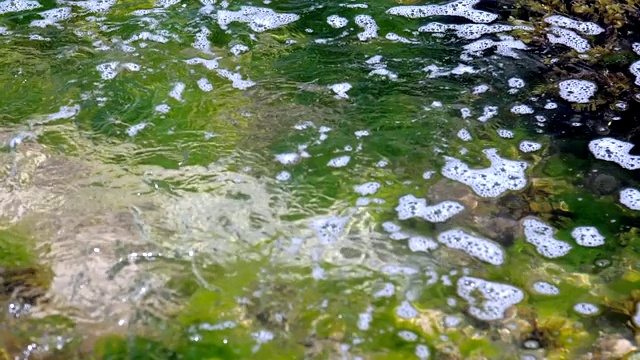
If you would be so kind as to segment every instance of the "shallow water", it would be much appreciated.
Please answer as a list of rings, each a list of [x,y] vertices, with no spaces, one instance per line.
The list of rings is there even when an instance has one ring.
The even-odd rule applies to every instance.
[[[545,25],[506,18],[468,0],[447,4],[372,2],[275,1],[235,3],[167,1],[42,1],[8,0],[0,3],[0,130],[2,170],[0,252],[1,303],[0,354],[7,358],[113,359],[294,358],[548,359],[616,358],[635,350],[638,315],[640,185],[636,176],[640,162],[631,137],[616,132],[604,137],[576,119],[572,106],[588,103],[603,89],[569,74],[558,80],[539,76],[551,60],[520,40],[535,30],[562,52],[587,53],[602,27],[561,17],[547,19]],[[640,45],[632,43],[627,76],[636,76]]]

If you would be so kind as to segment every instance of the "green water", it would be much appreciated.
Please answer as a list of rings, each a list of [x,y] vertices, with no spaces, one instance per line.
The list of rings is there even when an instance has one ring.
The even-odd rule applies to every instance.
[[[449,33],[439,36],[415,31],[434,20],[458,24],[471,22],[459,16],[413,19],[387,13],[398,2],[377,0],[365,3],[315,1],[227,2],[49,1],[0,1],[0,138],[3,142],[0,202],[1,359],[555,359],[618,358],[635,350],[640,280],[639,212],[620,202],[621,189],[640,187],[636,171],[594,157],[587,147],[591,140],[603,138],[587,128],[565,124],[572,105],[538,74],[543,55],[516,48],[517,59],[497,48],[465,55],[464,46],[476,40]],[[578,227],[592,227],[603,238],[586,247],[571,234]],[[424,208],[419,201],[401,210],[409,195],[424,199],[429,207],[455,202],[456,210]],[[445,175],[452,166],[487,170],[476,177]],[[523,140],[534,142],[541,148],[529,153],[518,148]],[[511,107],[526,103],[536,114],[516,114]],[[225,22],[228,11],[246,11],[239,21]],[[336,14],[347,24],[335,29],[326,19]],[[498,107],[498,115],[478,121],[487,107]],[[556,239],[536,247],[541,231]],[[530,235],[526,223],[548,227]],[[361,27],[375,21],[375,34]],[[509,85],[512,78],[522,79],[522,87]],[[507,40],[490,33],[481,39]],[[348,90],[332,89],[335,84],[348,84]],[[58,17],[41,13],[58,8]],[[526,29],[499,33],[517,36]],[[460,63],[471,67],[451,73]],[[260,7],[259,14],[241,6]],[[486,83],[488,92],[473,90]],[[487,196],[486,187],[500,190]],[[570,137],[558,135],[577,128]],[[500,17],[493,23],[510,24]]]

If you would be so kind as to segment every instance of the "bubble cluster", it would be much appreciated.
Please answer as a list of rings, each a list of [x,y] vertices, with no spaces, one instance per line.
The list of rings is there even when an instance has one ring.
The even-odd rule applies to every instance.
[[[575,32],[571,30],[565,29],[558,27],[554,26],[549,29],[551,31],[547,35],[547,39],[552,43],[557,44],[561,44],[569,47],[580,53],[583,53],[591,49],[591,47],[588,41],[580,36]]]
[[[536,219],[531,218],[523,220],[524,233],[526,241],[534,245],[538,253],[547,258],[556,258],[566,255],[571,250],[572,246],[565,242],[558,240],[553,237],[554,230],[551,227]]]
[[[3,14],[13,12],[18,12],[22,11],[31,10],[42,7],[40,3],[36,1],[26,0],[7,0],[0,2],[0,15]]]
[[[555,295],[559,295],[560,294],[560,290],[556,286],[549,283],[547,282],[539,281],[534,283],[532,287],[534,291],[538,294],[543,295],[548,295],[550,296]]]
[[[346,166],[350,161],[351,157],[347,155],[343,155],[336,158],[331,159],[327,164],[327,166],[331,167],[335,167],[337,168]]]
[[[405,300],[396,309],[396,314],[401,318],[406,319],[410,319],[414,318],[418,316],[418,312],[409,302]]]
[[[464,206],[454,201],[444,201],[435,205],[427,206],[425,199],[416,197],[412,194],[403,196],[399,200],[399,204],[395,209],[400,220],[404,220],[416,217],[422,218],[430,222],[444,222],[464,210]]]
[[[457,137],[464,141],[470,141],[472,140],[472,136],[471,135],[467,129],[462,129],[457,133]]]
[[[417,340],[418,339],[418,335],[413,332],[407,330],[403,330],[399,332],[398,331],[398,336],[404,340],[409,342],[413,342]]]
[[[559,89],[559,93],[562,98],[570,102],[579,103],[588,103],[590,99],[595,93],[597,89],[597,85],[590,81],[582,80],[571,79],[562,81],[558,85]]]
[[[510,111],[515,114],[532,114],[535,112],[534,111],[530,106],[522,104],[518,105],[516,105],[511,108]]]
[[[639,86],[640,86],[640,61],[636,61],[630,65],[629,70],[634,76],[636,76],[635,84]],[[640,43],[633,43],[632,48],[636,54],[640,55]]]
[[[284,14],[276,13],[273,9],[248,6],[241,6],[240,10],[236,11],[219,10],[217,14],[217,20],[220,27],[225,30],[227,29],[229,24],[236,22],[247,23],[252,30],[258,32],[262,32],[284,26],[296,21],[301,17],[295,14]]]
[[[208,79],[203,77],[198,80],[197,79],[197,84],[200,89],[205,92],[209,92],[213,90],[213,86],[209,81]]]
[[[498,135],[503,138],[508,139],[514,138],[515,134],[514,135],[513,131],[505,129],[498,129],[497,132]]]
[[[489,39],[481,39],[463,46],[464,51],[462,53],[460,58],[463,60],[470,60],[474,57],[481,57],[484,51],[490,49],[495,48],[495,53],[507,57],[517,59],[521,58],[515,50],[524,50],[528,49],[524,42],[517,40],[510,36],[504,35],[498,35],[500,41],[496,41]]]
[[[316,231],[317,238],[322,245],[328,245],[336,241],[339,236],[343,233],[345,227],[349,217],[339,217],[333,216],[331,217],[322,218],[314,220],[311,224],[311,228]]]
[[[586,303],[582,302],[584,303],[578,303],[574,305],[573,309],[578,313],[589,316],[597,314],[599,312],[599,308],[596,306],[590,303]]]
[[[439,234],[437,239],[442,244],[450,248],[464,251],[465,253],[482,261],[495,265],[503,265],[505,258],[504,250],[497,244],[490,240],[471,235],[459,229],[453,229]]]
[[[409,249],[413,252],[429,252],[438,248],[438,243],[433,240],[433,239],[421,236],[413,236],[408,239],[408,245]]]
[[[131,137],[135,136],[139,132],[145,128],[148,124],[149,123],[141,122],[143,123],[136,124],[129,127],[126,131],[127,134]]]
[[[395,286],[391,283],[385,283],[382,288],[374,293],[373,296],[375,298],[379,298],[383,297],[384,298],[393,296],[395,293]]]
[[[416,346],[414,353],[418,359],[423,360],[429,359],[430,357],[430,351],[428,347],[425,345],[421,344]]]
[[[327,17],[327,22],[331,27],[336,28],[341,28],[347,25],[348,24],[348,20],[346,18],[338,16],[339,15],[331,15]]]
[[[524,299],[524,293],[519,289],[510,285],[492,282],[487,281],[483,279],[466,276],[460,278],[457,282],[457,294],[468,302],[470,306],[469,311],[470,315],[480,320],[489,321],[493,321],[502,319],[507,308],[517,304]]]
[[[485,106],[483,110],[483,114],[479,117],[478,116],[478,121],[485,122],[492,118],[498,114],[498,107],[494,106]]]
[[[612,138],[603,138],[599,139],[593,140],[588,145],[590,151],[595,157],[597,159],[614,162],[626,169],[633,170],[640,169],[640,155],[630,155],[629,152],[634,146],[633,144]]]
[[[519,150],[526,153],[533,152],[540,150],[543,146],[539,143],[525,140],[519,143]]]
[[[377,38],[378,34],[377,32],[379,28],[375,21],[371,16],[367,15],[357,15],[355,18],[355,23],[364,30],[362,32],[357,34],[360,41],[366,41],[370,39]]]
[[[363,196],[375,194],[380,188],[381,184],[377,182],[368,182],[363,184],[354,186],[354,191],[359,194]]]
[[[632,188],[627,188],[620,191],[620,197],[619,199],[620,203],[633,210],[640,210],[640,191],[636,189]]]
[[[604,29],[595,23],[591,22],[585,22],[574,20],[564,16],[558,15],[553,15],[545,18],[544,21],[549,24],[554,26],[577,30],[584,34],[589,35],[597,35],[605,31]]]
[[[393,7],[387,10],[387,14],[396,15],[412,18],[422,18],[434,16],[458,16],[466,18],[476,23],[489,23],[497,19],[498,15],[489,12],[477,10],[472,7],[481,0],[459,0],[447,4],[441,5],[409,6],[401,6]]]
[[[30,26],[39,27],[54,26],[59,28],[63,27],[56,22],[71,18],[72,14],[72,9],[69,7],[63,7],[61,8],[56,8],[49,10],[43,11],[38,14],[45,19],[39,20],[33,20],[30,24]]]
[[[335,97],[337,98],[346,99],[350,97],[346,94],[352,87],[352,85],[348,83],[344,82],[345,83],[339,83],[327,86],[336,94]]]
[[[496,148],[482,150],[486,157],[490,160],[491,164],[490,168],[480,169],[470,169],[468,165],[464,163],[460,160],[452,157],[446,157],[446,163],[442,170],[443,176],[470,186],[477,195],[484,197],[497,197],[509,190],[522,190],[526,185],[527,181],[525,175],[525,171],[528,166],[527,162],[508,160],[501,157],[497,154]]]
[[[577,244],[586,247],[595,247],[600,246],[605,244],[605,237],[598,232],[597,228],[588,226],[578,227],[572,231],[571,235],[575,240]]]
[[[477,39],[486,34],[487,34],[511,31],[515,29],[526,30],[534,30],[534,27],[522,26],[517,26],[498,24],[489,25],[483,24],[446,24],[434,22],[418,28],[418,32],[435,33],[443,33],[450,30],[455,32],[458,37],[466,39]]]

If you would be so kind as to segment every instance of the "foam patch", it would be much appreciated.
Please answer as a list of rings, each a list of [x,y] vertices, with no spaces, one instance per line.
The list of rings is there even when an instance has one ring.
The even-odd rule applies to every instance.
[[[574,31],[553,26],[549,30],[551,31],[547,35],[547,39],[552,43],[557,44],[561,44],[569,47],[580,53],[583,53],[591,49],[591,47],[588,41],[580,36]]]
[[[445,157],[446,163],[442,170],[443,176],[470,186],[477,195],[484,197],[496,197],[501,195],[508,190],[521,190],[526,186],[527,182],[525,175],[525,171],[528,167],[528,163],[521,161],[515,161],[504,159],[497,154],[496,148],[482,150],[486,157],[490,160],[491,164],[490,168],[480,169],[472,169],[460,160],[452,157]]]
[[[354,191],[359,194],[363,196],[375,194],[380,188],[381,184],[377,182],[368,182],[363,184],[354,186]]]
[[[461,60],[470,60],[474,57],[481,57],[484,51],[495,47],[495,53],[507,57],[517,59],[521,58],[515,50],[525,50],[529,48],[523,42],[510,36],[503,35],[499,35],[500,41],[496,41],[489,39],[481,39],[463,46],[464,51],[461,55]]]
[[[346,83],[339,83],[327,86],[336,94],[335,97],[337,98],[346,99],[350,97],[346,93],[352,88],[351,84],[344,82]]]
[[[371,16],[367,15],[357,15],[355,18],[355,23],[364,30],[362,32],[357,34],[360,41],[366,41],[370,39],[377,38],[378,34],[377,32],[379,28],[375,21]]]
[[[634,146],[634,144],[611,138],[602,138],[600,139],[592,140],[589,144],[589,149],[596,159],[614,162],[626,169],[633,170],[640,169],[640,155],[630,155],[629,152]]]
[[[597,314],[599,312],[599,308],[596,306],[590,303],[578,303],[574,305],[573,309],[578,313],[589,316]]]
[[[348,221],[348,217],[339,217],[333,216],[331,217],[322,218],[314,220],[311,224],[311,228],[316,231],[317,237],[321,245],[328,245],[336,241],[338,237],[342,234]]]
[[[558,240],[553,237],[554,229],[540,221],[536,219],[531,218],[523,221],[524,233],[526,241],[534,245],[538,253],[547,258],[556,258],[564,256],[572,249],[571,245],[565,242]]]
[[[31,10],[42,7],[40,3],[36,1],[26,0],[8,0],[0,2],[0,14],[15,12],[26,11]]]
[[[489,23],[497,19],[499,15],[488,12],[477,10],[472,7],[481,0],[459,0],[447,4],[441,5],[409,6],[399,6],[390,8],[386,13],[392,15],[403,16],[409,18],[424,18],[434,16],[458,16],[466,18],[476,23]]]
[[[331,167],[335,167],[337,168],[346,166],[350,161],[351,157],[346,155],[331,159],[328,163],[327,166]]]
[[[502,248],[493,241],[471,235],[459,229],[454,229],[442,233],[438,235],[438,241],[442,244],[450,248],[464,251],[465,253],[482,261],[495,265],[503,265],[505,258],[505,254]]]
[[[339,15],[331,15],[327,17],[327,22],[331,27],[336,28],[341,28],[347,25],[348,24],[348,20],[346,18],[338,16]]]
[[[552,15],[544,19],[545,22],[551,25],[564,28],[577,30],[586,35],[597,35],[605,31],[604,29],[595,23],[591,22],[587,22],[577,21],[564,16],[558,15]]]
[[[249,6],[241,6],[239,11],[220,10],[217,14],[217,20],[220,27],[224,30],[228,29],[228,25],[234,22],[239,22],[248,24],[253,31],[262,32],[284,26],[296,21],[301,17],[295,14],[283,14],[277,13],[271,9]]]
[[[520,115],[527,114],[533,114],[534,112],[533,108],[530,107],[530,106],[522,104],[518,105],[516,105],[511,108],[510,111],[515,114],[522,114]]]
[[[559,89],[559,93],[562,98],[570,102],[579,103],[588,103],[591,97],[596,93],[597,89],[597,85],[591,81],[571,79],[562,81],[558,85]]]
[[[515,134],[511,131],[506,129],[499,129],[498,128],[497,133],[501,138],[509,139],[514,138]]]
[[[56,8],[39,13],[44,19],[40,20],[35,20],[30,23],[30,26],[39,27],[54,26],[58,28],[64,28],[56,22],[66,20],[72,17],[72,9],[69,7],[63,7],[61,8]]]
[[[495,33],[511,31],[516,29],[532,31],[535,28],[526,26],[517,26],[496,24],[492,25],[480,24],[446,24],[434,22],[418,28],[418,32],[433,33],[444,33],[447,31],[454,31],[458,37],[466,39],[477,39],[486,34],[490,34]]]
[[[467,129],[462,129],[457,133],[457,137],[462,140],[465,141],[470,141],[472,140],[472,136],[471,135]]]
[[[421,236],[413,236],[408,239],[408,245],[409,249],[413,252],[429,252],[438,248],[438,243],[433,240],[433,239]]]
[[[585,227],[577,227],[572,231],[571,235],[575,240],[577,244],[586,247],[596,247],[601,246],[605,244],[605,237],[601,235],[595,227],[583,226]]]
[[[540,150],[543,146],[539,143],[525,140],[525,141],[520,142],[519,146],[519,150],[526,153],[533,152]]]
[[[521,302],[524,298],[524,294],[522,290],[510,285],[492,282],[487,281],[483,279],[466,276],[460,278],[457,282],[457,294],[469,303],[469,314],[477,319],[485,321],[495,321],[504,318],[504,313],[508,308]]]
[[[425,199],[416,197],[412,194],[403,196],[399,200],[399,204],[395,209],[400,220],[404,220],[417,217],[435,223],[444,222],[464,210],[464,206],[454,201],[444,201],[435,205],[427,206]]]
[[[541,281],[540,281],[533,283],[533,290],[538,294],[551,296],[560,294],[560,289],[555,286],[549,283]]]
[[[632,188],[628,188],[620,191],[620,197],[619,199],[620,203],[633,210],[640,210],[640,191],[636,189]]]

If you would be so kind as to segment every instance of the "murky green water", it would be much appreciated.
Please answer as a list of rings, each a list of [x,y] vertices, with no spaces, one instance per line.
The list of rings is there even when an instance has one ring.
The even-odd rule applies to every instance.
[[[573,73],[554,80],[540,75],[554,60],[521,41],[536,33],[576,59],[597,43],[598,25],[551,18],[544,26],[482,10],[488,5],[461,1],[449,4],[412,3],[374,0],[368,2],[288,1],[259,2],[90,0],[86,1],[7,0],[0,3],[0,137],[3,144],[0,201],[0,271],[1,291],[0,359],[614,359],[636,350],[640,313],[639,157],[632,148],[636,133],[602,134],[600,121],[579,122],[571,105],[588,104],[600,89]],[[624,72],[640,78],[640,42],[630,40]],[[621,95],[631,97],[640,90],[636,85]]]

